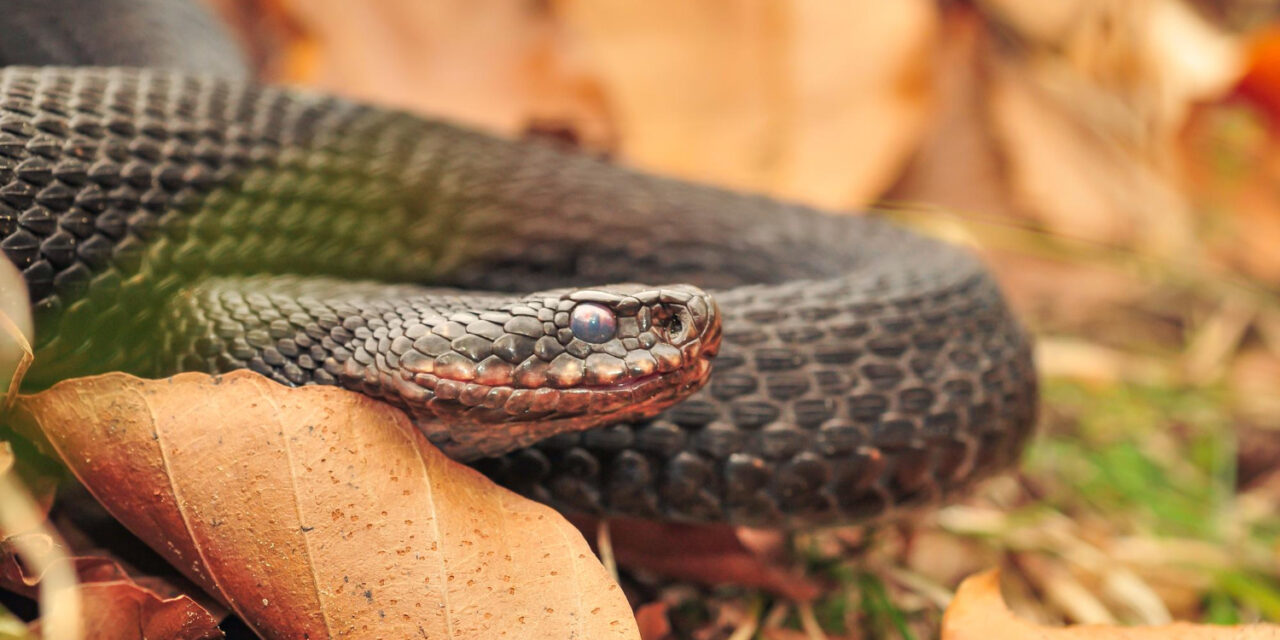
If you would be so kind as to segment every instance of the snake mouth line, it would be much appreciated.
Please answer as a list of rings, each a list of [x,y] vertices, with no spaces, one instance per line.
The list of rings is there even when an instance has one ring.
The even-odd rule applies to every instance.
[[[657,379],[663,375],[659,373],[651,373],[635,378],[618,382],[606,384],[598,384],[592,385],[586,383],[579,388],[595,391],[626,390],[634,388],[651,380]]]
[[[646,414],[654,413],[707,381],[706,373],[712,362],[711,354],[701,353],[698,357],[671,371],[653,373],[621,382],[607,385],[582,385],[564,388],[549,387],[523,388],[506,385],[488,385],[471,381],[457,380],[421,373],[396,378],[395,385],[402,401],[411,409],[425,409],[430,413],[482,412],[505,415],[504,420],[525,420],[555,412],[566,416],[594,414],[604,417],[621,413],[630,413],[640,406]]]
[[[607,391],[628,390],[636,388],[657,379],[677,378],[689,372],[699,373],[713,361],[714,354],[704,352],[698,354],[697,359],[691,364],[684,365],[674,370],[665,373],[655,372],[614,383],[593,385],[589,384],[582,385],[578,388],[594,391]]]

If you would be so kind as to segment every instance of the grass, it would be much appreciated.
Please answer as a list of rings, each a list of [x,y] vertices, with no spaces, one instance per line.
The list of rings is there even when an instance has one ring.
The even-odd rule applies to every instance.
[[[1078,384],[1059,382],[1046,387],[1046,404],[1058,415],[1050,418],[1076,424],[1077,429],[1051,434],[1031,449],[1026,461],[1026,473],[1053,487],[1046,505],[1068,515],[1101,517],[1104,526],[1099,533],[1183,544],[1202,543],[1229,552],[1225,563],[1213,564],[1169,556],[1170,565],[1182,564],[1204,574],[1209,584],[1201,610],[1177,612],[1209,622],[1265,620],[1280,621],[1280,584],[1273,552],[1280,520],[1274,511],[1254,512],[1244,508],[1235,483],[1236,440],[1222,390],[1150,388],[1130,386],[1089,389]]]
[[[1026,473],[1048,484],[1054,493],[1049,502],[1067,514],[1086,510],[1102,514],[1122,514],[1129,526],[1145,534],[1191,537],[1221,542],[1223,517],[1228,514],[1234,494],[1235,472],[1235,447],[1229,420],[1219,412],[1223,400],[1213,391],[1125,386],[1107,386],[1094,389],[1068,382],[1051,382],[1045,389],[1044,400],[1057,429],[1030,449],[1025,459]]]

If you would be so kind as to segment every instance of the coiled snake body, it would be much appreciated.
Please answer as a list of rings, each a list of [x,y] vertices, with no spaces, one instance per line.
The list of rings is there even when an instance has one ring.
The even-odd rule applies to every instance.
[[[251,368],[286,384],[339,384],[405,407],[435,443],[511,487],[562,508],[615,515],[775,526],[797,526],[861,520],[943,498],[1014,461],[1034,422],[1036,389],[1027,337],[1005,306],[993,280],[970,254],[867,217],[836,216],[775,200],[647,175],[540,144],[506,141],[440,123],[314,94],[162,70],[9,67],[0,74],[0,247],[26,278],[36,314],[37,354],[29,385],[114,369],[147,375]]]

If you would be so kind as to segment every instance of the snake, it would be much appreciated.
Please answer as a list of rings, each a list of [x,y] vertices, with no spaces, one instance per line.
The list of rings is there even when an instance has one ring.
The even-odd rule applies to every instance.
[[[303,89],[257,84],[221,38],[181,37],[189,30],[219,32],[195,5],[167,0],[106,0],[82,5],[62,0],[31,4],[0,53],[0,250],[23,273],[35,321],[35,360],[23,384],[38,389],[74,377],[116,370],[155,378],[183,371],[225,372],[247,368],[288,386],[336,385],[389,402],[405,411],[433,444],[510,489],[563,510],[610,517],[790,528],[866,522],[944,501],[1015,463],[1034,428],[1038,396],[1031,341],[986,266],[969,250],[916,234],[875,215],[852,215],[643,172],[548,142],[508,139],[438,120]],[[165,28],[104,30],[96,13],[154,16]]]

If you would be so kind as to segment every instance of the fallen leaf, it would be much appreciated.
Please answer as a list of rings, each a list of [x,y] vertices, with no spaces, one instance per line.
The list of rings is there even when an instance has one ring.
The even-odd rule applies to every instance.
[[[670,637],[672,630],[667,614],[667,604],[663,602],[653,602],[641,606],[637,609],[635,614],[639,628],[641,640],[665,640]]]
[[[619,565],[670,577],[712,585],[727,584],[753,586],[765,589],[792,600],[805,601],[814,599],[822,593],[822,587],[811,578],[788,566],[768,551],[764,533],[721,525],[693,525],[620,518],[609,520],[612,549]],[[597,520],[586,516],[574,515],[569,518],[590,538],[597,529]]]
[[[1192,640],[1221,639],[1244,640],[1280,637],[1280,626],[1262,624],[1235,626],[1199,625],[1182,622],[1156,626],[1141,626],[1076,625],[1059,628],[1041,626],[1019,619],[1009,610],[1000,594],[998,571],[992,570],[969,577],[961,584],[952,603],[945,612],[942,624],[941,636],[942,640],[964,640],[970,638],[989,640],[1036,638],[1043,640],[1069,640],[1073,639],[1104,640],[1111,638],[1118,640]]]
[[[59,562],[70,562],[78,580],[85,640],[202,639],[209,637],[223,637],[217,622],[225,616],[225,611],[203,605],[190,595],[176,592],[168,581],[132,576],[111,558],[91,556],[75,556]],[[5,540],[4,556],[0,558],[0,587],[35,600],[43,575],[31,575],[10,550],[10,540]],[[38,536],[34,543],[54,552],[55,541],[42,534],[21,534],[25,536]]]
[[[69,589],[74,583],[79,592],[78,606],[85,640],[141,640],[145,638],[157,638],[165,640],[195,640],[224,637],[217,625],[219,619],[186,595],[171,592],[163,595],[131,578],[120,565],[107,558],[88,556],[73,556],[46,521],[22,531],[4,531],[4,538],[0,542],[0,587],[33,599],[40,599],[46,578],[51,575],[68,576],[64,579]],[[16,459],[9,443],[0,443],[0,474],[13,474],[23,479],[25,486],[37,496],[37,517],[46,518],[57,480],[56,476],[35,470],[41,465],[30,464],[31,455]],[[31,627],[37,632],[43,625],[37,620]],[[68,628],[63,620],[59,628],[64,631]]]
[[[230,612],[223,604],[190,581],[110,515],[80,483],[69,483],[59,490],[54,509],[50,515],[50,522],[67,547],[67,554],[74,559],[89,558],[102,560],[101,566],[111,565],[111,572],[121,572],[135,583],[163,598],[173,598],[184,595],[189,597],[217,619],[224,619]],[[99,573],[80,571],[80,581],[105,580]]]
[[[1244,69],[1238,43],[1198,17],[1182,3],[1168,0],[1127,3],[1072,2],[1068,11],[1044,12],[1025,2],[986,0],[983,4],[1029,42],[1017,56],[989,56],[988,121],[1002,148],[1015,200],[1051,230],[1096,241],[1120,241],[1164,255],[1186,255],[1195,245],[1192,210],[1177,181],[1176,165],[1172,163],[1177,136],[1193,103],[1223,95]],[[1058,15],[1058,24],[1042,24],[1045,15]],[[1023,17],[1035,15],[1034,26]]]
[[[83,636],[81,599],[76,578],[63,550],[47,521],[47,509],[40,505],[25,482],[11,444],[6,441],[0,449],[0,536],[3,548],[0,558],[0,584],[18,591],[27,590],[29,597],[37,599],[42,612],[48,619],[46,635],[53,638],[79,638]]]
[[[656,1],[633,3],[610,0],[560,0],[555,12],[582,51],[582,58],[595,70],[616,119],[622,158],[643,167],[738,188],[750,188],[830,206],[846,207],[872,201],[891,183],[916,146],[931,109],[927,64],[936,29],[936,9],[932,3],[915,0],[888,3],[871,1],[830,3],[786,2],[769,3]]]
[[[1262,285],[1274,287],[1280,280],[1280,253],[1274,250],[1280,240],[1280,214],[1277,210],[1275,194],[1280,177],[1280,129],[1274,124],[1269,125],[1255,107],[1237,102],[1213,105],[1197,112],[1183,132],[1181,156],[1184,182],[1201,209],[1215,215],[1216,226],[1203,239],[1213,257],[1230,271],[1244,274],[1263,281]]]
[[[107,559],[97,558],[75,558],[76,570],[80,577],[80,594],[85,633],[84,640],[201,640],[225,637],[218,627],[218,618],[202,607],[189,596],[163,597],[150,589],[133,581],[120,567]],[[38,620],[32,629],[37,630],[42,626]]]
[[[1245,72],[1236,88],[1236,92],[1258,104],[1274,123],[1280,123],[1280,24],[1272,23],[1256,31],[1245,44],[1247,65]]]
[[[250,41],[277,48],[278,62],[268,79],[279,82],[301,83],[352,97],[464,122],[510,135],[518,134],[531,120],[548,119],[570,123],[576,133],[592,144],[606,143],[613,134],[605,100],[593,75],[580,64],[561,27],[540,3],[479,0],[422,3],[415,0],[380,0],[355,4],[337,0],[239,0],[250,7],[230,12]],[[271,32],[262,33],[254,19],[266,18],[277,27]],[[217,0],[217,4],[234,5],[233,0]]]
[[[275,48],[272,80],[306,84],[345,95],[416,110],[511,134],[544,121],[564,124],[591,149],[621,149],[620,157],[639,166],[740,188],[752,188],[834,207],[867,204],[892,183],[916,146],[933,108],[928,71],[929,54],[936,42],[937,8],[929,1],[835,3],[646,2],[556,0],[549,2],[379,0],[355,4],[333,0],[214,0],[256,50]]]
[[[890,197],[907,203],[923,201],[957,210],[1035,222],[1042,231],[1186,259],[1194,258],[1203,240],[1179,163],[1179,137],[1195,104],[1224,95],[1243,68],[1239,42],[1203,21],[1182,3],[1170,0],[1118,3],[1078,1],[1056,3],[1051,7],[1019,0],[984,0],[945,12],[933,83],[939,95],[939,115],[927,128],[920,149]],[[1020,271],[1018,265],[996,264],[1003,283]],[[1072,280],[1033,273],[1044,282],[1068,283]],[[1057,291],[1058,300],[1076,300]]]
[[[44,549],[44,555],[64,556],[50,565],[70,562],[78,583],[85,640],[142,640],[146,638],[173,640],[216,638],[224,637],[218,627],[221,611],[216,615],[187,595],[174,592],[162,581],[137,581],[112,559],[90,556],[65,557],[66,553],[52,537],[41,533],[24,533],[5,539],[0,551],[0,587],[33,599],[37,598],[40,584],[45,574],[32,574],[19,560],[13,549],[24,542],[15,538],[23,537],[28,548]]]
[[[81,481],[114,516],[207,591],[217,594],[250,626],[266,638],[357,636],[481,638],[638,637],[637,627],[621,590],[608,576],[578,532],[549,508],[520,498],[436,451],[399,410],[359,394],[325,386],[289,389],[244,371],[217,377],[191,373],[153,382],[118,373],[69,381],[17,402],[14,422],[24,434],[43,435]]]
[[[284,6],[285,0],[204,0],[204,4],[227,25],[241,47],[255,78],[282,80],[298,76],[312,67],[315,61],[303,52],[315,47],[298,45],[305,38],[302,28]]]
[[[1014,213],[1002,159],[995,137],[985,122],[986,86],[982,71],[983,57],[988,37],[978,16],[971,10],[952,8],[943,15],[933,59],[930,65],[937,108],[908,164],[884,199],[889,202],[905,204],[923,203],[963,212],[980,212],[984,215],[1010,216]],[[940,217],[930,212],[929,219],[936,222]]]

